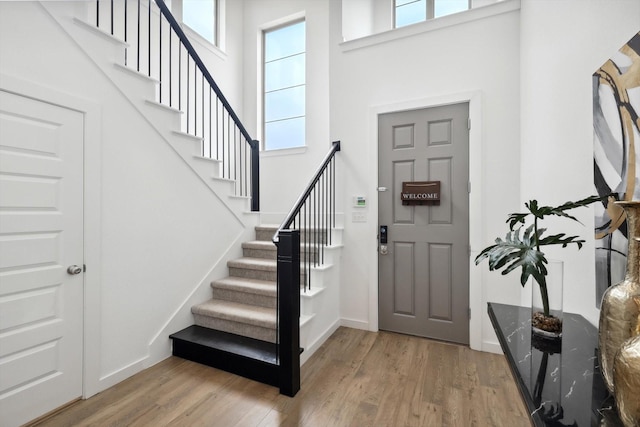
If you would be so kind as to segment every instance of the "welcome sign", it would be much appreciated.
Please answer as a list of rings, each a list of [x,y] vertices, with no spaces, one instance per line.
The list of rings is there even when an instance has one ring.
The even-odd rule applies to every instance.
[[[403,182],[402,187],[401,198],[403,205],[424,205],[422,204],[436,205],[440,205],[440,181],[420,181],[416,182]]]

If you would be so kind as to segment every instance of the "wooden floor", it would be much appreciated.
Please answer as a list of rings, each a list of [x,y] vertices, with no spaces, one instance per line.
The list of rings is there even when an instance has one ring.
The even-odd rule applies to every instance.
[[[384,332],[376,333],[340,327],[302,368],[302,389],[294,399],[280,395],[277,389],[208,367],[174,357],[168,359],[87,400],[78,402],[37,424],[41,426],[350,426],[506,426],[511,427],[530,426],[527,413],[503,356],[473,351],[468,348],[415,337]]]

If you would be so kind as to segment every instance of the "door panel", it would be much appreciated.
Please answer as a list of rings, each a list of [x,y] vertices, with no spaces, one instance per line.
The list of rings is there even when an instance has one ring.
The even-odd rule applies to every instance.
[[[415,279],[413,276],[415,269],[413,264],[415,259],[414,254],[415,244],[412,242],[394,242],[394,261],[395,265],[394,274],[394,312],[400,314],[411,315],[415,315],[414,299],[415,287]]]
[[[428,218],[429,224],[441,224],[452,225],[452,220],[453,204],[451,183],[453,178],[452,175],[452,158],[443,158],[427,159],[428,181],[441,181],[440,191],[441,193],[441,199],[437,209],[430,209],[428,212]]]
[[[393,162],[393,184],[392,186],[394,193],[398,196],[393,198],[393,224],[414,224],[414,211],[409,209],[405,209],[400,198],[400,193],[402,189],[402,181],[414,181],[414,161]]]
[[[438,267],[429,269],[429,307],[428,318],[432,319],[452,321],[452,291],[453,287],[452,278],[452,268],[453,270],[451,251],[453,245],[445,244],[429,244],[429,265]]]
[[[379,194],[379,225],[388,225],[388,254],[379,254],[379,325],[381,329],[463,343],[469,343],[468,309],[469,305],[468,234],[468,104],[462,104],[380,115],[379,120],[379,186],[390,189]],[[402,204],[400,193],[404,181],[441,181],[441,197],[439,205],[408,206]]]
[[[3,426],[21,425],[81,396],[82,392],[82,346],[83,274],[70,275],[65,271],[70,264],[83,265],[82,221],[83,191],[83,117],[81,113],[6,92],[0,90],[0,410]]]

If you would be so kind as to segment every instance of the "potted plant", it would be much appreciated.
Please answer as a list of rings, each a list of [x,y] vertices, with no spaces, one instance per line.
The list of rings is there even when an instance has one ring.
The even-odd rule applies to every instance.
[[[505,275],[521,267],[520,283],[524,287],[530,276],[538,285],[542,302],[542,313],[532,313],[532,326],[534,331],[541,330],[543,336],[555,338],[561,337],[562,325],[562,319],[553,315],[550,309],[547,285],[547,268],[548,260],[541,248],[545,246],[558,245],[565,247],[574,244],[580,249],[585,241],[577,236],[568,236],[564,233],[544,236],[546,228],[539,228],[539,222],[547,216],[557,216],[567,218],[579,222],[575,217],[566,212],[572,209],[585,206],[604,199],[599,196],[592,196],[575,202],[567,202],[556,207],[546,206],[539,206],[537,200],[530,200],[525,206],[529,212],[521,213],[513,213],[508,216],[509,231],[506,235],[505,239],[497,238],[494,244],[484,249],[475,259],[476,266],[487,257],[490,271],[503,269],[501,274]],[[533,223],[527,226],[527,220],[533,216]]]

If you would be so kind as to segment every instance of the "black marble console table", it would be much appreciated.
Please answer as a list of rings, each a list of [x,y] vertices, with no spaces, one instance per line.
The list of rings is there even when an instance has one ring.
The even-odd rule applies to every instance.
[[[531,308],[492,303],[488,303],[488,312],[495,331],[524,401],[531,415],[534,426],[622,426],[617,415],[613,399],[607,391],[599,370],[597,352],[597,329],[581,316],[576,314],[564,313],[562,346],[541,345],[535,338],[532,346]]]

